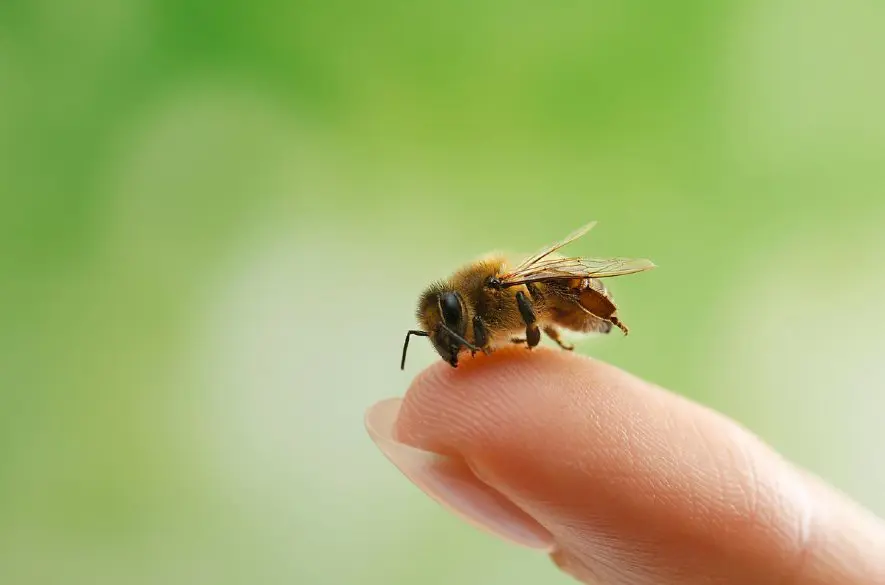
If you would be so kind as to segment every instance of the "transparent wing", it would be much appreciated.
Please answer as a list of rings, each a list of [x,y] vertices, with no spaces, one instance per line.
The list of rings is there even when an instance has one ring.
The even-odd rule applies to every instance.
[[[503,287],[512,286],[526,283],[547,280],[556,280],[578,278],[600,278],[620,276],[649,270],[656,267],[654,263],[646,259],[614,258],[583,258],[577,257],[569,258],[558,257],[536,260],[533,264],[522,263],[519,268],[499,278]]]
[[[513,274],[523,271],[534,265],[559,249],[583,236],[598,223],[594,221],[583,226],[572,233],[565,238],[542,249],[533,255],[527,258],[517,267],[513,270]]]

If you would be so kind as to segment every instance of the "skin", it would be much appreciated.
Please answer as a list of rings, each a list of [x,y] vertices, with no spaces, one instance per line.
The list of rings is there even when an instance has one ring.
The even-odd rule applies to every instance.
[[[419,487],[465,520],[512,542],[548,553],[557,567],[583,582],[596,585],[691,584],[867,585],[885,583],[885,523],[813,475],[792,465],[738,424],[717,413],[606,364],[567,352],[541,349],[502,349],[489,356],[465,357],[457,370],[440,361],[415,378],[404,399],[385,400],[368,410],[366,422],[371,435],[383,452]]]

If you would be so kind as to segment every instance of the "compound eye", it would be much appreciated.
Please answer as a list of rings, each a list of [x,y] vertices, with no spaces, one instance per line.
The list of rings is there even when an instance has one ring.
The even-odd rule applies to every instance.
[[[439,303],[443,319],[446,325],[452,329],[459,330],[462,319],[461,303],[456,294],[452,292],[445,292],[440,297]]]

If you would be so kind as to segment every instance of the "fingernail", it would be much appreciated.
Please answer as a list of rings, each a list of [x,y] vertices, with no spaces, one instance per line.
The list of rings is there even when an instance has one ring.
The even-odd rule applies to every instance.
[[[377,403],[366,412],[365,423],[370,436],[383,453],[401,472],[430,497],[469,523],[509,542],[529,548],[550,551],[553,547],[553,537],[545,528],[492,487],[480,481],[463,460],[426,451],[399,442],[394,439],[394,428],[402,400],[395,398]]]

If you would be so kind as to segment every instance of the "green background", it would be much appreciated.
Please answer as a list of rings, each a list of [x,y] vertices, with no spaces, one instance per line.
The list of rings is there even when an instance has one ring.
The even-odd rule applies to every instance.
[[[528,252],[595,218],[600,226],[568,250],[589,255],[648,256],[660,269],[610,282],[632,335],[592,339],[578,348],[723,411],[879,513],[885,513],[882,412],[885,408],[885,232],[885,3],[860,1],[638,2],[267,2],[107,0],[0,1],[0,582],[11,584],[272,583],[496,584],[567,583],[544,557],[513,549],[461,523],[420,494],[371,446],[361,416],[375,400],[403,393],[413,375],[435,359],[427,342],[415,343],[405,374],[398,369],[399,351],[419,293],[429,281],[491,248]]]

